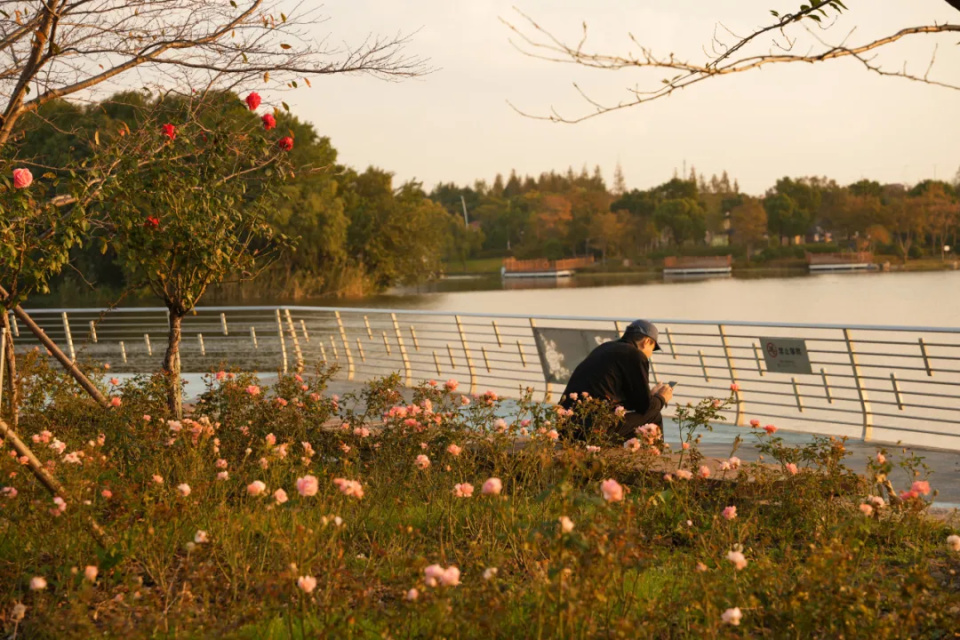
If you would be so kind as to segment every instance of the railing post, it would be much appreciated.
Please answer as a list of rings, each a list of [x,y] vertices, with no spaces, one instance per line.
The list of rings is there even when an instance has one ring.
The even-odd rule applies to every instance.
[[[255,350],[258,350],[258,343],[255,328],[256,327],[252,326],[250,328],[250,334],[253,346]]]
[[[96,329],[96,323],[92,319],[89,323],[90,327],[90,331],[91,337],[93,343],[97,343],[98,339]]]
[[[744,405],[736,374],[736,369],[734,364],[732,352],[722,324],[718,324],[718,328],[728,367],[731,385],[736,385],[736,391],[734,391],[737,403],[735,422],[737,426],[744,426]]]
[[[225,313],[222,312],[220,315],[222,330],[224,337],[229,335],[228,331],[228,327],[226,318]]]
[[[19,329],[16,315],[13,313],[11,313],[11,320],[12,330],[15,337],[20,337]]]
[[[288,374],[288,367],[287,354],[281,316],[281,312],[278,307],[275,311],[275,316],[277,327],[281,350],[282,362],[282,374]]]
[[[872,414],[867,391],[862,376],[856,353],[854,348],[849,329],[843,329],[843,333],[858,394],[861,406],[863,421],[863,438],[864,442],[872,440]]]
[[[339,311],[335,311],[335,316],[337,323],[339,332],[344,348],[347,361],[347,380],[353,380],[355,375],[355,369],[353,357],[343,322]]]
[[[296,330],[289,309],[284,309],[287,324],[295,350],[297,367],[296,370],[297,373],[302,373],[304,366],[304,362],[302,352],[300,348]]]
[[[544,374],[545,389],[544,400],[545,403],[549,403],[551,399],[552,395],[552,383],[546,379],[546,374]],[[532,316],[529,320],[529,322],[535,343],[536,341],[536,320]]]
[[[470,394],[476,394],[476,373],[469,348],[465,332],[463,328],[460,316],[458,314],[455,318],[457,327],[461,340],[464,351],[470,378]]]
[[[72,362],[76,362],[76,357],[68,316],[66,312],[62,312],[62,319],[66,338],[71,360]]]
[[[145,333],[144,336],[145,345],[148,353],[148,356],[152,356],[152,347],[149,335]]]
[[[305,341],[309,344],[310,340],[308,332],[307,327],[303,318],[301,318],[300,321],[301,328]]]
[[[127,355],[124,343],[123,341],[120,341],[119,344],[121,352],[122,360],[122,361],[125,365],[127,362]]]
[[[6,327],[0,327],[0,409],[2,409],[3,385],[5,364],[6,336]]]
[[[198,334],[198,341],[202,357],[206,355],[204,342],[202,334]]]
[[[409,387],[412,380],[412,374],[410,361],[403,340],[401,329],[395,313],[391,313],[391,319],[394,327],[399,350],[404,367],[405,377],[405,385]]]

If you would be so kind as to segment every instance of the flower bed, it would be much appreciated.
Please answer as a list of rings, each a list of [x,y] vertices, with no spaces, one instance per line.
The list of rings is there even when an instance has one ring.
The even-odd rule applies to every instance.
[[[121,405],[106,412],[85,399],[35,353],[23,364],[25,399],[19,430],[68,491],[55,499],[38,485],[15,457],[3,455],[0,470],[0,628],[19,637],[466,637],[592,637],[945,638],[960,625],[958,615],[960,540],[948,525],[924,516],[932,490],[922,479],[899,494],[885,480],[894,463],[924,471],[917,459],[889,460],[881,450],[862,478],[845,469],[843,442],[823,437],[804,447],[786,447],[772,429],[746,428],[743,437],[761,440],[766,462],[746,465],[732,457],[707,466],[698,449],[698,433],[716,420],[725,402],[710,399],[679,411],[683,442],[667,443],[650,427],[616,450],[597,433],[581,444],[566,437],[579,414],[601,414],[601,404],[584,398],[572,416],[524,399],[510,421],[498,417],[501,401],[494,393],[464,396],[454,382],[421,384],[403,401],[396,376],[372,382],[362,393],[341,399],[324,393],[329,373],[284,376],[268,390],[250,374],[213,373],[190,419],[168,421],[162,378],[142,377],[121,385],[99,382]],[[88,531],[91,516],[105,529],[111,544],[101,549]]]

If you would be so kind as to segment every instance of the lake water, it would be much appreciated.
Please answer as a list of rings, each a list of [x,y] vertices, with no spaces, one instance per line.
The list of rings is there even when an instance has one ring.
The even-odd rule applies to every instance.
[[[960,271],[903,273],[886,272],[668,281],[635,275],[609,276],[603,279],[575,277],[560,283],[528,282],[501,282],[499,277],[468,280],[447,280],[431,285],[429,291],[408,290],[349,303],[353,306],[411,308],[428,310],[509,314],[635,317],[662,319],[897,325],[960,327]]]

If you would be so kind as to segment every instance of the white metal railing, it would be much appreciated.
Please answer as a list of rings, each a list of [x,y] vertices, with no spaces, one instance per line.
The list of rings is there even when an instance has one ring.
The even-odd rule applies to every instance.
[[[855,437],[872,441],[960,450],[960,328],[655,320],[661,332],[662,349],[652,360],[653,381],[678,380],[674,399],[682,402],[729,395],[732,382],[739,386],[740,405],[728,417],[741,425],[753,417],[789,430]],[[407,384],[428,379],[456,378],[470,393],[489,389],[512,397],[528,386],[547,400],[557,401],[564,385],[549,382],[542,363],[557,356],[544,353],[543,333],[560,329],[576,329],[613,338],[631,318],[536,316],[351,308],[253,306],[249,307],[203,307],[184,319],[181,361],[184,372],[209,372],[224,363],[258,372],[310,369],[318,362],[338,363],[340,378],[357,381],[398,371]],[[28,311],[47,334],[71,355],[110,363],[112,372],[147,372],[159,369],[166,343],[167,317],[164,308],[122,308],[103,314],[97,309],[37,309]],[[760,338],[804,338],[812,369],[811,374],[785,374],[766,370]],[[38,342],[11,319],[18,350],[33,348]],[[577,362],[561,362],[570,371]]]

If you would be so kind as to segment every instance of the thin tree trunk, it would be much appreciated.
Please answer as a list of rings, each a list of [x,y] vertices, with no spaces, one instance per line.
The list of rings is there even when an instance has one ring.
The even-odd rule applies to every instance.
[[[11,325],[6,308],[2,308],[2,323],[5,330],[5,357],[7,369],[7,377],[9,393],[8,398],[8,402],[10,409],[10,422],[14,429],[18,427],[19,409],[19,384],[17,378],[16,356],[14,348],[13,334],[11,330]]]
[[[183,316],[172,310],[169,314],[169,323],[168,344],[163,363],[163,372],[167,380],[167,389],[168,407],[176,420],[181,420],[183,416],[180,355],[179,350],[182,336],[181,323]]]

